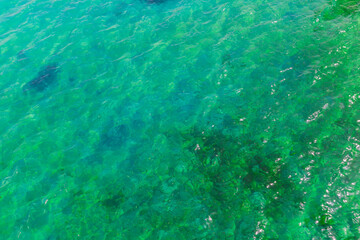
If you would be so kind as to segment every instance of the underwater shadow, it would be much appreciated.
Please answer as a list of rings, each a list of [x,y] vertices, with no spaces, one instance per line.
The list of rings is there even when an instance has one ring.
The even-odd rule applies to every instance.
[[[56,81],[57,75],[59,71],[59,69],[58,64],[54,63],[46,66],[46,67],[39,71],[37,77],[36,77],[27,83],[23,86],[23,90],[24,92],[33,91],[39,92],[43,91],[52,84]]]

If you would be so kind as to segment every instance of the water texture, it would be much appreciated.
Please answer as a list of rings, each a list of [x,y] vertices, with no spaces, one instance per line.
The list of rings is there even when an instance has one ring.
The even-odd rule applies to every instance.
[[[264,0],[194,0],[124,0],[120,1],[90,0],[77,1],[53,0],[0,0],[0,239],[45,239],[49,240],[76,239],[176,239],[360,239],[360,73],[360,27],[359,2],[354,0]]]

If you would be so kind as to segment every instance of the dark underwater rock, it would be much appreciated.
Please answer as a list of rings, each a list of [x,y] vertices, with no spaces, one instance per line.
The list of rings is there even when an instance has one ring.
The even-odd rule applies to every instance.
[[[58,72],[58,68],[57,64],[51,64],[49,65],[48,65],[38,73],[37,77],[32,80],[29,82],[23,87],[23,91],[26,92],[32,90],[37,91],[39,92],[44,90],[50,85],[56,81],[57,74]]]

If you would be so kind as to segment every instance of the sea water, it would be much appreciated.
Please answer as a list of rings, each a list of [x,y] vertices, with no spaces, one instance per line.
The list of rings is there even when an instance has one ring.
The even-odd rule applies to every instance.
[[[0,239],[135,239],[187,240],[195,239],[360,239],[360,233],[360,129],[360,34],[359,2],[352,0],[265,0],[163,0],[86,0],[76,1],[54,0],[1,0],[0,8]]]

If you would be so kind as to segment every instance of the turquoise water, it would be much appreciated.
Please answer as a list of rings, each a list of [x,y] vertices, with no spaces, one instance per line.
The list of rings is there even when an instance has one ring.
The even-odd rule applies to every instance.
[[[0,239],[170,239],[360,239],[360,104],[360,16],[358,1],[238,0],[197,1],[175,0],[154,1],[138,0],[111,1],[97,0],[71,1],[59,0],[0,0]]]

